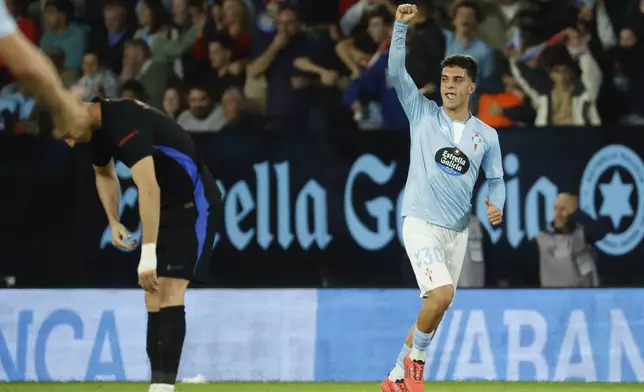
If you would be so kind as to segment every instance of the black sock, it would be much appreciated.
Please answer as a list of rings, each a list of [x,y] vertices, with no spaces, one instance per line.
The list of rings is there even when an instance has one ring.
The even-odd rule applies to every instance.
[[[174,306],[172,307],[162,308],[160,312],[159,339],[159,350],[161,361],[161,366],[162,376],[158,383],[165,384],[175,384],[179,366],[186,330],[185,310],[184,306]]]
[[[150,361],[151,373],[151,383],[158,383],[162,373],[161,368],[161,359],[159,353],[159,345],[158,347],[159,335],[160,312],[148,312],[147,329],[147,333],[146,350]]]

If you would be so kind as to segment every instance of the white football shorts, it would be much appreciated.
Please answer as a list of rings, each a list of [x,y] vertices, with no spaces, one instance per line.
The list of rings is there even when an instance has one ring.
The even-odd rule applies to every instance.
[[[468,242],[468,231],[460,232],[435,225],[413,217],[405,217],[403,223],[402,230],[404,246],[411,263],[422,297],[432,290],[445,285],[453,285],[455,290],[460,274]]]

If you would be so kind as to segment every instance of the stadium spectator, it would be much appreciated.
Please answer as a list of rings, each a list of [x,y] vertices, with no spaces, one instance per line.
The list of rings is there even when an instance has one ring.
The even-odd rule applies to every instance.
[[[261,76],[265,76],[267,81],[267,102],[268,130],[279,131],[302,130],[302,124],[306,124],[308,120],[310,101],[309,89],[311,82],[308,76],[295,68],[294,63],[295,59],[309,56],[312,50],[309,38],[295,9],[288,7],[279,11],[277,33],[268,48],[247,67],[248,77],[255,79]]]
[[[120,75],[122,70],[123,60],[123,55],[125,43],[133,37],[134,32],[126,25],[127,10],[121,2],[115,1],[110,1],[104,6],[103,13],[103,23],[92,25],[90,35],[90,49],[97,52],[102,63],[116,75]]]
[[[344,96],[344,101],[346,105],[351,107],[354,117],[362,129],[381,128],[392,130],[404,130],[408,128],[409,123],[397,96],[396,92],[388,79],[387,71],[388,63],[388,52],[386,52],[375,61],[375,63],[367,68],[356,80],[352,81]],[[378,105],[373,105],[373,102],[362,102],[361,97],[374,97]]]
[[[181,114],[177,120],[177,123],[186,129],[197,132],[218,132],[223,128],[226,123],[221,105],[216,104],[210,91],[205,86],[195,86],[190,88],[188,95],[188,109]]]
[[[617,92],[617,97],[616,102],[620,103],[615,106],[620,122],[626,124],[644,124],[644,103],[641,98],[644,91],[644,78],[642,72],[644,68],[644,46],[642,42],[630,28],[623,28],[619,34],[619,43],[611,52],[611,57],[613,61],[613,82]]]
[[[106,98],[114,98],[118,97],[118,82],[116,77],[110,69],[106,69],[100,66],[99,61],[98,54],[94,52],[87,52],[83,58],[83,74],[77,84],[80,87],[85,91],[84,99],[90,99],[102,92],[102,96]]]
[[[532,71],[513,56],[510,61],[512,73],[519,85],[530,99],[537,113],[535,122],[536,126],[555,125],[600,125],[601,121],[596,106],[596,102],[602,82],[602,73],[597,63],[588,49],[587,40],[576,30],[569,28],[562,32],[567,42],[566,47],[557,45],[550,48],[541,55],[546,58],[548,67],[549,81],[536,77]],[[581,75],[577,78],[574,68],[580,68]]]
[[[160,0],[141,0],[137,8],[137,14],[140,26],[139,30],[135,33],[135,37],[144,40],[150,48],[152,59],[156,62],[167,62],[171,63],[175,74],[180,77],[184,77],[183,64],[181,60],[181,56],[192,48],[195,40],[200,28],[200,23],[205,22],[202,20],[195,20],[187,31],[182,34],[177,28],[172,26],[170,16]]]
[[[171,86],[166,89],[164,93],[163,104],[163,111],[170,117],[176,120],[179,116],[186,108],[185,100],[182,92],[179,88],[174,86]]]
[[[215,90],[215,100],[218,101],[225,90],[234,86],[243,87],[245,83],[245,67],[242,67],[240,63],[233,62],[233,58],[234,42],[233,38],[225,34],[221,34],[208,44],[209,58],[209,67],[205,69],[199,79],[204,84]]]
[[[532,124],[535,117],[535,112],[529,100],[519,86],[516,80],[512,75],[508,66],[506,71],[502,72],[501,77],[502,91],[495,93],[488,93],[480,95],[478,117],[487,124],[495,128],[499,128],[520,125]]]
[[[152,106],[160,109],[162,105],[164,91],[168,84],[173,81],[176,77],[173,73],[169,63],[160,61],[154,61],[151,57],[151,52],[146,42],[141,39],[134,39],[126,43],[124,52],[122,72],[119,79],[121,83],[134,79],[138,81],[144,88],[145,94],[148,98],[147,102]]]
[[[138,81],[134,80],[130,80],[126,82],[121,86],[121,91],[120,98],[125,99],[132,99],[137,100],[143,102],[148,102],[148,97],[143,86]]]
[[[240,88],[236,87],[231,87],[225,91],[222,96],[221,103],[226,124],[221,131],[228,133],[247,133],[257,131],[262,129],[262,120],[260,116],[249,108],[242,92]]]
[[[599,241],[609,232],[609,226],[600,221],[596,221],[579,210],[578,200],[576,196],[568,193],[563,193],[557,196],[554,206],[554,221],[536,237],[540,258],[540,281],[542,287],[596,287],[600,284],[596,266],[597,258],[596,251],[593,246],[594,242]]]
[[[391,27],[393,17],[384,5],[374,9],[365,15],[366,28],[364,32],[360,31],[356,32],[353,37],[348,38],[337,44],[336,49],[338,56],[351,71],[352,78],[357,78],[360,74],[372,61],[375,54],[387,50],[391,32]]]
[[[72,70],[80,70],[82,64],[82,60],[86,47],[86,38],[85,30],[80,26],[72,22],[72,17],[74,12],[72,3],[68,0],[48,0],[45,7],[44,14],[45,33],[40,41],[40,47],[45,51],[56,48],[62,50],[65,60],[64,64],[65,68]]]
[[[461,1],[455,5],[454,10],[453,23],[454,31],[448,30],[444,30],[446,41],[446,55],[459,54],[469,55],[476,59],[479,65],[477,79],[477,83],[479,91],[488,83],[493,76],[494,68],[494,56],[492,48],[484,42],[476,38],[478,26],[482,19],[482,14],[480,9],[476,3],[471,1]]]

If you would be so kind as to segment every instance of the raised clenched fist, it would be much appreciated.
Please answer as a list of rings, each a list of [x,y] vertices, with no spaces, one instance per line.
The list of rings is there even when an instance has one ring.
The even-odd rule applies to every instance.
[[[414,18],[417,14],[418,10],[416,5],[407,4],[403,4],[398,6],[396,14],[396,20],[406,23],[410,23]]]

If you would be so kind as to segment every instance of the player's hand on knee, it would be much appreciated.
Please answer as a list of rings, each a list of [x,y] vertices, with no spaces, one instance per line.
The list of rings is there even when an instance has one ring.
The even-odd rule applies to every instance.
[[[407,4],[403,4],[398,7],[396,13],[396,20],[405,23],[410,23],[414,18],[417,14],[418,10],[416,5]]]
[[[496,226],[502,223],[502,219],[503,217],[501,212],[499,208],[493,205],[490,201],[486,199],[487,211],[487,215],[489,220],[492,225]]]
[[[115,222],[110,225],[111,230],[112,234],[112,244],[117,247],[128,249],[132,249],[137,244],[137,240],[130,240],[131,235],[127,229],[119,222]]]
[[[137,271],[139,279],[139,285],[145,290],[152,293],[158,292],[159,284],[156,271],[157,267],[156,244],[152,243],[144,243],[141,248],[141,255]]]
[[[157,275],[156,270],[149,270],[151,271],[140,272],[138,276],[139,276],[139,280],[138,284],[146,291],[152,293],[157,293],[159,290],[159,283]]]

